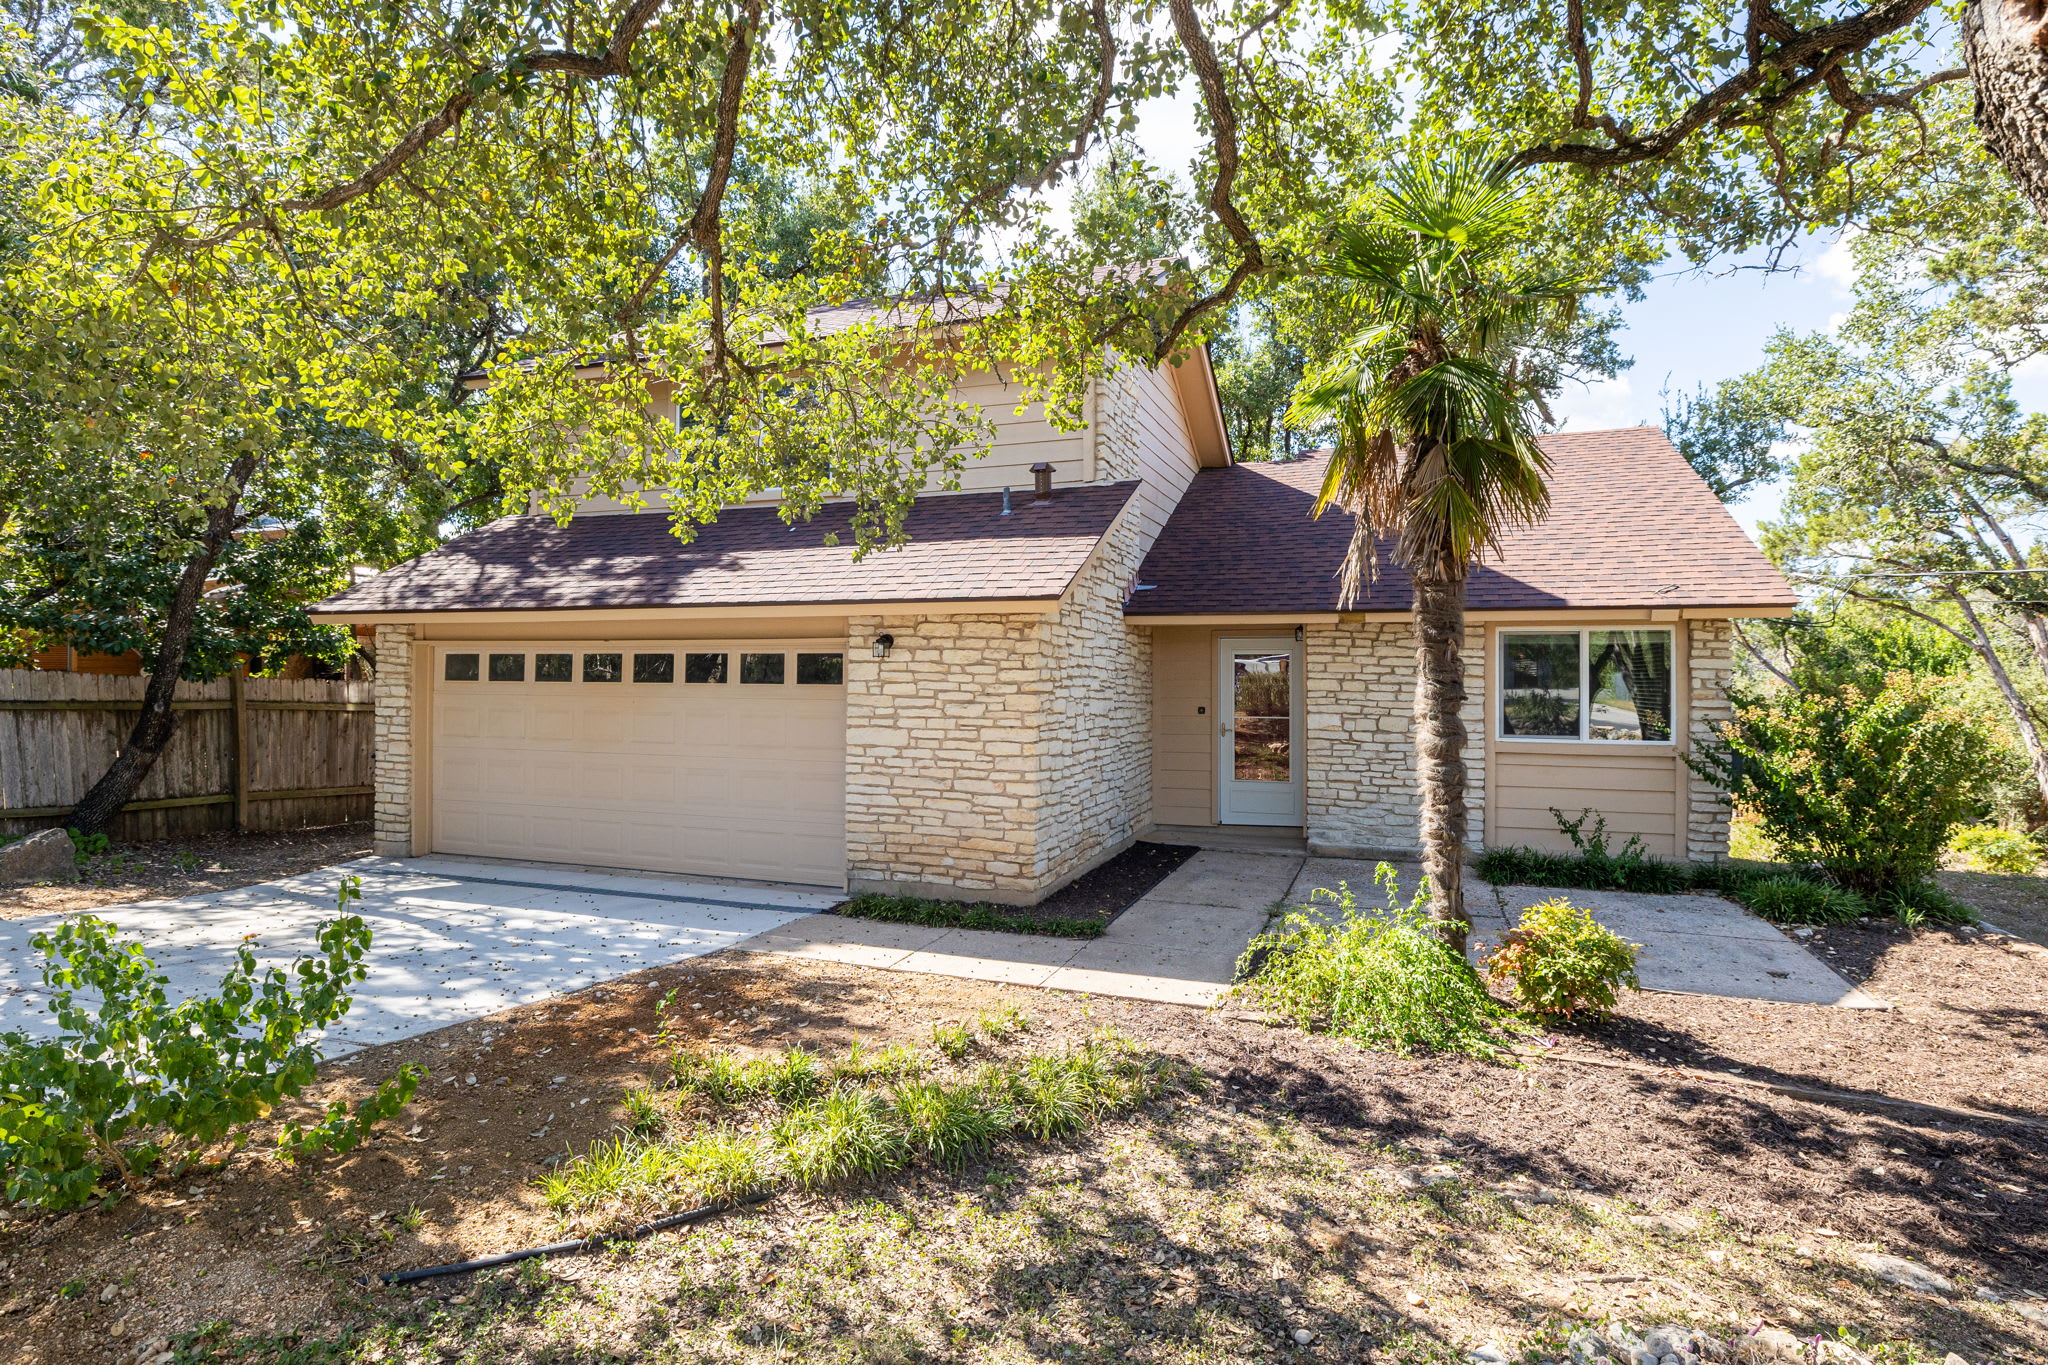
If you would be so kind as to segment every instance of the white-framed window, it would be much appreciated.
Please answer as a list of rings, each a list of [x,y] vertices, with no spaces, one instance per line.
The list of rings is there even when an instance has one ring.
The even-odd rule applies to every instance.
[[[1675,695],[1674,632],[1668,628],[1623,628],[1601,627],[1501,631],[1497,731],[1502,740],[1672,742]]]

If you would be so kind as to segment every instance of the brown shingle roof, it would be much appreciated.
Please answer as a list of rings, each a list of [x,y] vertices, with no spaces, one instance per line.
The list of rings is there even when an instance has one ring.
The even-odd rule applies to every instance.
[[[1062,594],[1138,487],[1131,482],[1062,488],[1046,503],[1016,496],[1012,516],[1000,517],[1001,494],[936,495],[918,499],[907,519],[909,544],[853,560],[850,504],[831,504],[810,522],[787,527],[770,506],[729,509],[687,545],[672,536],[668,518],[658,512],[580,516],[561,527],[544,514],[504,517],[314,606],[323,615],[655,607],[878,604],[891,602],[1055,599]],[[822,543],[833,532],[842,544]]]
[[[1539,441],[1552,460],[1550,513],[1544,524],[1507,533],[1501,554],[1486,555],[1468,580],[1467,607],[1491,610],[1620,607],[1790,607],[1793,591],[1659,429],[1639,428],[1542,436]],[[1249,464],[1199,472],[1145,562],[1128,613],[1133,616],[1226,613],[1325,613],[1337,610],[1337,572],[1351,534],[1352,518],[1337,509],[1310,520],[1328,456],[1320,454],[1288,463]],[[1407,610],[1412,603],[1409,577],[1382,555],[1379,578],[1353,610]]]

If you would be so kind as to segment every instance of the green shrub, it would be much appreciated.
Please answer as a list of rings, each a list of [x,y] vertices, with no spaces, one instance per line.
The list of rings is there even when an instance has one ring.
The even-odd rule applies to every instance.
[[[1948,850],[1959,855],[1970,870],[1996,873],[2021,874],[2034,872],[2041,860],[2041,846],[2026,833],[1993,825],[1968,825],[1951,832],[1947,846]]]
[[[1818,865],[1838,884],[1868,896],[1923,883],[1935,870],[1951,827],[1979,816],[1998,765],[1997,744],[1981,719],[1944,698],[1937,682],[1897,673],[1874,691],[1847,684],[1825,690],[1791,691],[1739,705],[1716,745],[1701,745],[1687,760],[1698,774],[1724,788],[1736,804],[1755,813],[1766,835],[1790,863]]]
[[[1798,925],[1822,925],[1850,922],[1873,913],[1870,903],[1854,891],[1807,878],[1791,875],[1768,875],[1750,878],[1732,893],[1736,899],[1761,917],[1776,923]]]
[[[1634,964],[1641,945],[1628,942],[1594,920],[1589,912],[1559,897],[1531,907],[1487,961],[1492,982],[1507,989],[1525,1011],[1546,1016],[1604,1015],[1613,1009],[1620,988],[1641,989]]]
[[[1403,1053],[1419,1048],[1493,1056],[1502,1050],[1495,1035],[1504,1014],[1465,959],[1443,943],[1427,913],[1427,883],[1406,906],[1400,903],[1394,870],[1383,862],[1375,874],[1388,902],[1383,912],[1361,913],[1348,886],[1316,892],[1339,912],[1335,922],[1314,914],[1290,913],[1278,929],[1256,937],[1240,962],[1238,992],[1305,1028],[1316,1028]]]
[[[1900,888],[1882,894],[1875,899],[1878,912],[1890,915],[1911,928],[1924,923],[1969,924],[1977,922],[1978,916],[1975,910],[1929,882],[1915,886]]]
[[[108,1181],[132,1191],[157,1173],[176,1175],[215,1142],[246,1142],[248,1128],[312,1082],[320,1055],[309,1035],[338,1021],[349,1010],[372,934],[360,917],[344,913],[318,926],[319,957],[259,974],[251,951],[244,945],[216,994],[170,1004],[167,981],[137,941],[117,942],[108,922],[85,915],[33,936],[59,1034],[41,1041],[14,1030],[0,1036],[0,1162],[8,1202],[52,1209],[74,1207],[108,1192]],[[313,1125],[285,1124],[277,1143],[278,1154],[291,1159],[322,1150],[347,1150],[409,1100],[424,1072],[410,1064],[353,1109],[338,1100]],[[339,890],[337,910],[345,912],[358,884],[351,878]]]

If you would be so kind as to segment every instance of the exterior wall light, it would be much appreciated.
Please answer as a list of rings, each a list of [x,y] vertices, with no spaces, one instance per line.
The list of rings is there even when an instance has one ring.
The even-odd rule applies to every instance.
[[[873,656],[878,659],[888,658],[894,643],[893,635],[885,633],[875,637],[872,644]]]

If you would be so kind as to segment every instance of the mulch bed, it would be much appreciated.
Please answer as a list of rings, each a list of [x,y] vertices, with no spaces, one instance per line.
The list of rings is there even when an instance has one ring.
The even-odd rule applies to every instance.
[[[77,882],[0,889],[0,918],[13,919],[52,913],[77,913],[140,900],[168,899],[234,889],[297,875],[370,854],[372,830],[366,821],[317,828],[252,834],[219,833],[174,840],[120,844],[88,862]]]
[[[1194,846],[1138,842],[1080,877],[1034,906],[990,906],[1004,918],[1017,921],[1067,921],[1105,927],[1200,850]],[[927,901],[932,908],[966,913],[973,908],[967,901]],[[1024,924],[1017,924],[1018,931],[1031,932]]]

